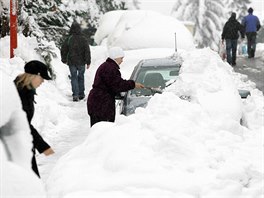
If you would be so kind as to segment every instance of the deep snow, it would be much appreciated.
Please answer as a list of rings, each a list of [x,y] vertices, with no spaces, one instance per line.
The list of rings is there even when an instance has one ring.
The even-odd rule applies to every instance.
[[[264,114],[263,93],[256,89],[254,83],[247,80],[246,76],[234,72],[232,67],[221,60],[217,53],[209,49],[178,50],[184,61],[178,80],[161,95],[156,95],[150,100],[146,109],[139,108],[134,115],[127,117],[117,114],[116,123],[100,122],[91,129],[86,109],[86,101],[72,102],[68,68],[60,60],[59,50],[52,44],[58,57],[53,59],[52,65],[57,77],[55,81],[45,82],[37,89],[36,108],[33,124],[54,149],[55,153],[52,157],[37,156],[43,183],[48,197],[74,198],[79,197],[154,197],[193,198],[197,197],[208,198],[216,197],[227,198],[242,198],[246,197],[263,198],[263,146]],[[22,72],[25,61],[41,58],[33,51],[37,44],[35,38],[26,38],[19,35],[19,46],[16,52],[17,57],[9,59],[9,37],[0,40],[0,70],[5,72],[12,79]],[[30,172],[31,178],[13,177],[15,169],[21,175],[28,171],[15,161],[8,161],[5,153],[1,152],[1,171],[6,173],[0,176],[2,181],[12,178],[11,185],[1,183],[2,188],[10,190],[14,196],[20,197],[22,193],[14,189],[21,189],[21,183],[32,188],[23,190],[28,196],[33,194],[34,187],[44,193],[40,182],[35,181],[34,173]],[[129,78],[131,72],[138,61],[144,58],[165,57],[174,53],[174,47],[168,46],[163,48],[153,47],[153,42],[149,43],[144,40],[146,49],[126,50],[124,62],[121,66],[121,72],[124,78]],[[96,69],[107,58],[107,45],[92,47],[92,61],[91,68],[85,73],[87,95],[91,87]],[[237,93],[238,88],[251,90],[251,96],[242,101]],[[8,84],[4,84],[1,76],[2,83],[1,90],[1,99],[5,89],[13,89]],[[10,120],[10,115],[1,109],[1,119]],[[17,103],[14,95],[5,105],[11,106]],[[178,98],[182,94],[191,96],[191,102]],[[21,140],[21,144],[27,145],[30,140]],[[262,49],[258,47],[258,53],[262,54]],[[126,40],[128,44],[135,40]],[[240,122],[241,117],[243,121],[242,126]],[[29,163],[27,158],[24,163]],[[17,110],[21,110],[18,104]]]

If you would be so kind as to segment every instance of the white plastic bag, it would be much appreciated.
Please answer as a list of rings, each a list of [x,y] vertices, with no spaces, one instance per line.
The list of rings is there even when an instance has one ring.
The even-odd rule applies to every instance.
[[[242,41],[239,45],[238,50],[238,54],[241,55],[247,55],[247,45],[246,41]]]
[[[244,41],[241,43],[242,55],[247,55],[247,45],[245,41]]]
[[[226,47],[225,42],[221,42],[220,40],[219,47],[219,54],[223,61],[224,60],[226,59]]]

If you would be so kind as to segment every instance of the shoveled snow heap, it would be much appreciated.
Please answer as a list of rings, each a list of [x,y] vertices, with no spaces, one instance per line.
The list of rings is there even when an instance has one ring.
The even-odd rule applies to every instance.
[[[185,59],[178,81],[161,95],[157,94],[150,100],[148,105],[145,109],[141,108],[137,109],[135,114],[128,117],[118,115],[115,123],[100,122],[92,127],[88,136],[84,143],[74,148],[59,160],[47,181],[48,195],[55,197],[112,197],[128,198],[157,197],[191,198],[198,197],[208,198],[215,197],[261,197],[263,178],[263,169],[260,160],[263,156],[263,124],[261,120],[263,116],[258,119],[259,127],[251,126],[253,130],[240,125],[240,118],[246,117],[249,124],[254,118],[242,111],[242,103],[237,90],[232,69],[228,64],[221,61],[217,54],[208,49],[203,49],[181,54]],[[191,97],[191,101],[182,100],[178,96],[182,94],[187,94]],[[248,110],[260,115],[261,108],[257,110],[252,106],[247,106]],[[255,99],[250,96],[246,101],[250,103]]]

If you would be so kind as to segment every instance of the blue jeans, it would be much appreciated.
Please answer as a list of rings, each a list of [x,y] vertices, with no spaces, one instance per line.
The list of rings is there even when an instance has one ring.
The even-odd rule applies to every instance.
[[[73,95],[73,97],[85,96],[84,91],[85,90],[84,81],[85,65],[83,66],[69,66],[71,77],[71,83]]]
[[[231,65],[235,65],[236,63],[236,59],[237,43],[237,39],[226,39],[226,46],[227,62]]]

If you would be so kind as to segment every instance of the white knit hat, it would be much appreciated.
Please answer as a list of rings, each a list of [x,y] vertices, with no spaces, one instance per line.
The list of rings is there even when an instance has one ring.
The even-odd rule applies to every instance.
[[[109,54],[109,58],[114,59],[124,57],[124,55],[125,55],[123,50],[121,49],[123,48],[117,47],[113,47],[111,48],[110,48],[108,52]]]

